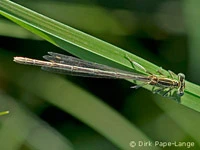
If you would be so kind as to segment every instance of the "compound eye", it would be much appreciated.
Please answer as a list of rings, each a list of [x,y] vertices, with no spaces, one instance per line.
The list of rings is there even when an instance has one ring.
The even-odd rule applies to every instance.
[[[183,73],[179,73],[178,75],[180,79],[181,80],[185,79],[185,75]]]

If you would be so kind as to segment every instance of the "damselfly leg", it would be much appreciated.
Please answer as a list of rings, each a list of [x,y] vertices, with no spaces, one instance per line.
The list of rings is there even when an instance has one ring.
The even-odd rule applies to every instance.
[[[141,65],[133,60],[127,55],[125,55],[125,57],[131,64],[134,69],[137,70],[136,67],[140,69],[146,73],[150,74],[151,75],[153,74],[151,73],[147,70]],[[149,85],[150,83],[150,81],[146,82],[144,82],[144,83],[133,86],[129,87],[132,88],[137,89],[146,85]]]
[[[142,70],[146,73],[152,75],[154,75],[149,71],[147,70],[140,64],[131,59],[128,55],[125,55],[125,57],[131,64],[134,69],[137,70],[136,67],[140,68]]]
[[[140,87],[148,85],[152,85],[152,92],[155,93],[159,94],[165,97],[168,96],[172,96],[171,92],[172,92],[173,89],[178,88],[177,94],[178,96],[182,96],[184,92],[183,93],[185,86],[185,82],[184,80],[185,78],[186,77],[181,74],[178,75],[178,79],[179,80],[175,79],[176,74],[169,70],[168,71],[169,75],[165,75],[162,71],[162,70],[161,66],[157,71],[159,75],[156,75],[152,73],[146,69],[141,65],[133,60],[128,56],[126,54],[126,57],[124,58],[128,59],[131,64],[136,71],[136,67],[148,74],[150,75],[148,77],[149,81],[144,82],[141,84],[136,85],[131,87],[136,89]]]

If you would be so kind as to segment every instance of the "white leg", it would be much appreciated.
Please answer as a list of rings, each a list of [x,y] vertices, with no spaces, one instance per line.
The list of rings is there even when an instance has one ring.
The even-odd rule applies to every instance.
[[[168,70],[169,73],[171,78],[174,79],[174,76],[177,76],[175,73],[170,70]]]

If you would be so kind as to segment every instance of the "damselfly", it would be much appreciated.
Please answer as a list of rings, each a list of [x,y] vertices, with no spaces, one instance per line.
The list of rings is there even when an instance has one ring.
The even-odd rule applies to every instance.
[[[143,82],[143,84],[134,86],[131,88],[138,88],[147,85],[151,85],[154,87],[158,87],[158,89],[154,91],[154,93],[158,93],[161,91],[166,91],[161,95],[165,96],[169,93],[174,89],[177,89],[177,96],[180,96],[179,97],[184,95],[185,83],[185,75],[181,73],[178,74],[178,79],[175,79],[174,76],[175,74],[171,71],[169,71],[170,78],[163,75],[161,71],[158,71],[160,75],[156,75],[151,73],[144,68],[144,67],[127,57],[128,59],[132,64],[133,65],[138,67],[145,71],[148,75],[142,75],[138,73],[135,73],[114,68],[104,65],[87,61],[83,60],[73,57],[60,54],[52,52],[48,52],[49,55],[46,55],[42,57],[48,61],[45,61],[39,60],[23,57],[14,57],[14,61],[21,64],[33,65],[37,66],[41,66],[43,70],[50,71],[63,74],[68,74],[78,76],[89,77],[100,78],[121,79],[129,79]]]

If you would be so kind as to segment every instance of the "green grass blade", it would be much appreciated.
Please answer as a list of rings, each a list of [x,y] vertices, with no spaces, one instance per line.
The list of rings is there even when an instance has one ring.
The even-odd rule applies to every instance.
[[[182,98],[181,100],[181,104],[182,104],[190,108],[200,112],[200,86],[194,84],[190,82],[186,82],[186,87],[185,94]]]
[[[55,45],[62,48],[67,51],[83,59],[89,60],[116,67],[122,67],[133,68],[128,60],[124,58],[127,55],[135,61],[139,63],[151,72],[156,74],[157,66],[141,58],[127,52],[117,47],[86,34],[82,32],[60,23],[56,21],[37,13],[19,5],[10,1],[4,0],[0,0],[0,14],[6,17],[41,37]],[[185,95],[181,99],[180,103],[197,111],[200,111],[200,97],[199,86],[186,81],[186,88]],[[147,87],[144,88],[151,90],[152,87]],[[167,74],[167,70],[164,70],[164,73]],[[145,73],[139,70],[137,71]]]
[[[0,112],[0,116],[4,115],[9,114],[9,111],[2,111],[4,112]]]
[[[0,119],[0,133],[1,149],[5,150],[9,150],[13,149],[14,150],[18,149],[24,145],[26,145],[26,149],[53,149],[59,149],[61,148],[69,150],[73,150],[72,144],[71,144],[69,140],[60,133],[51,127],[46,123],[42,120],[36,116],[29,110],[25,109],[21,103],[16,102],[17,100],[5,94],[0,93],[0,106],[4,105],[6,107],[11,111],[10,115],[4,116],[5,117]],[[48,143],[53,143],[51,144],[46,144]]]
[[[187,109],[187,108],[177,104],[172,103],[174,102],[168,101],[162,101],[159,99],[155,99],[155,101],[159,106],[165,113],[165,115],[169,116],[173,121],[174,122],[191,137],[194,139],[189,141],[196,141],[195,144],[196,145],[200,145],[199,136],[200,128],[199,130],[200,118],[199,113],[195,111],[190,110],[192,109]],[[191,120],[195,120],[196,121],[192,123]],[[184,119],[183,117],[184,115]],[[168,132],[167,130],[166,132]]]
[[[36,34],[41,37],[55,45],[62,48],[67,51],[83,59],[94,61],[101,63],[103,62],[106,64],[114,65],[119,67],[119,65],[128,67],[133,68],[128,60],[123,58],[127,55],[131,55],[130,57],[134,60],[141,63],[145,67],[149,66],[149,71],[154,72],[153,68],[150,70],[151,66],[156,66],[148,62],[143,59],[133,55],[119,48],[108,43],[86,34],[54,20],[37,13],[19,5],[12,2],[5,0],[0,1],[0,13],[4,16],[15,22],[21,26]]]

